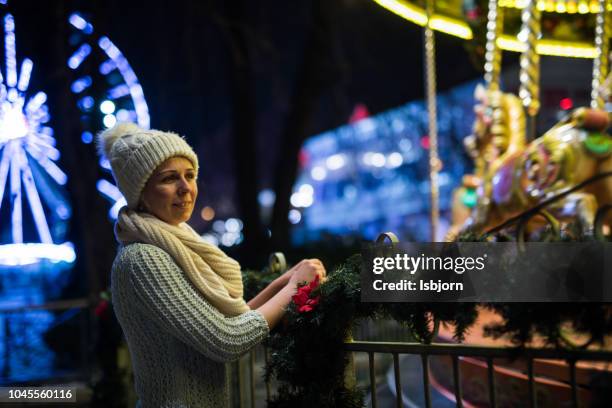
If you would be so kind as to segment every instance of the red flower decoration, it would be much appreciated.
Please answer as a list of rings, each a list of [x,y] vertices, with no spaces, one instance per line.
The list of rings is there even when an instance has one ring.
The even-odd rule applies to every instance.
[[[319,286],[319,276],[317,275],[315,279],[309,284],[301,286],[297,289],[297,293],[291,298],[298,308],[299,313],[309,312],[313,310],[315,306],[319,303],[320,295],[312,298],[310,296],[312,291]]]
[[[104,318],[103,319],[107,318],[107,312],[109,307],[109,303],[108,301],[103,299],[99,303],[95,309],[95,315],[100,318]]]

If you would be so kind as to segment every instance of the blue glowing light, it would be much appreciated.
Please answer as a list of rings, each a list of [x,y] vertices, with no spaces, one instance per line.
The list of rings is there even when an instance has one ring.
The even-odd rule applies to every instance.
[[[99,107],[102,114],[102,125],[107,128],[114,126],[117,121],[126,122],[135,122],[142,128],[150,128],[150,119],[148,107],[145,100],[144,93],[136,75],[125,57],[114,43],[107,36],[100,36],[97,41],[97,45],[108,59],[102,62],[99,67],[99,71],[102,75],[119,74],[123,80],[122,83],[111,82],[115,85],[106,91],[106,100],[99,101]],[[67,20],[76,29],[87,34],[93,34],[93,26],[85,19],[81,13],[72,13]],[[68,62],[69,68],[76,69],[93,50],[88,44],[84,42],[71,57]],[[114,202],[109,214],[111,218],[115,218],[121,206],[125,205],[125,200],[116,189],[117,196],[111,195],[106,191],[105,196]],[[96,103],[92,97],[84,95],[77,102],[78,107],[85,113],[84,117],[89,118],[88,114]],[[74,82],[71,87],[73,93],[80,94],[91,86],[91,77],[84,77]],[[86,132],[81,135],[81,140],[85,143],[91,143],[93,139],[93,134]],[[110,170],[110,165],[106,159],[101,159],[99,163],[105,170]],[[131,98],[131,104],[126,104],[124,98]]]
[[[115,62],[112,60],[107,60],[102,63],[99,68],[99,72],[103,75],[107,75],[116,68]]]
[[[77,103],[80,109],[86,112],[90,111],[94,105],[94,99],[90,96],[86,96],[82,98],[77,102]]]
[[[81,138],[83,142],[83,143],[88,144],[92,143],[93,139],[93,135],[91,132],[87,131],[86,131],[82,133]]]
[[[110,128],[114,126],[115,125],[117,121],[115,116],[112,114],[108,114],[103,117],[103,123],[106,128]]]
[[[80,31],[81,31],[86,34],[92,34],[93,32],[93,25],[91,24],[86,20],[78,13],[72,13],[69,18],[69,23],[73,26]]]
[[[71,91],[76,94],[83,92],[86,89],[91,86],[92,82],[92,80],[90,76],[85,76],[83,77],[78,79],[74,81],[71,85]]]
[[[71,264],[76,256],[71,243],[55,244],[49,226],[34,175],[41,172],[32,172],[34,163],[45,171],[58,185],[66,184],[67,176],[54,162],[59,159],[60,153],[55,147],[52,128],[42,125],[49,120],[45,93],[39,92],[29,99],[26,96],[34,63],[29,59],[24,59],[18,78],[14,30],[15,24],[12,15],[8,14],[4,18],[6,69],[6,82],[0,74],[0,89],[7,92],[0,92],[0,209],[2,206],[4,195],[8,187],[10,210],[10,244],[0,245],[0,265],[25,265],[39,262],[44,259],[54,262],[64,261]],[[24,197],[28,204],[40,242],[28,243],[24,242],[23,222]],[[64,213],[70,214],[68,206],[64,205]],[[43,198],[50,195],[45,192]]]
[[[115,112],[115,105],[112,101],[108,100],[104,100],[100,105],[100,111],[105,114],[111,114]]]
[[[91,52],[91,46],[87,44],[82,44],[73,54],[68,61],[68,65],[72,70],[77,69],[84,60]]]
[[[137,114],[138,125],[143,128],[150,128],[150,119],[148,111],[148,107],[144,98],[144,94],[141,86],[138,82],[137,78],[127,60],[116,46],[111,41],[108,37],[101,37],[97,43],[100,47],[115,64],[127,85]]]
[[[108,199],[114,203],[109,212],[109,217],[112,219],[116,219],[118,215],[120,208],[128,204],[125,199],[115,185],[106,180],[102,179],[98,181],[97,186],[98,191],[104,195]]]
[[[312,137],[301,148],[308,160],[302,165],[290,198],[292,210],[288,215],[293,226],[292,236],[296,244],[318,240],[327,235],[356,235],[372,240],[382,231],[390,230],[415,240],[427,241],[429,232],[430,185],[428,156],[420,141],[427,130],[427,109],[424,101],[414,101],[397,108]],[[445,165],[439,175],[441,222],[445,222],[450,210],[452,191],[471,166],[463,152],[463,136],[470,134],[473,121],[473,92],[476,82],[471,82],[452,89],[437,96],[438,112],[438,139],[440,158]]]
[[[117,99],[126,96],[130,94],[130,88],[125,84],[121,84],[111,89],[107,92],[109,98],[112,99]]]

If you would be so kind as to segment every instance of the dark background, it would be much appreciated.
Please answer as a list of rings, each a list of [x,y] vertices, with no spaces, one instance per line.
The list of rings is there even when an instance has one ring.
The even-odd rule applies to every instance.
[[[15,16],[18,63],[25,57],[35,60],[30,89],[47,92],[52,126],[62,155],[59,164],[70,176],[68,187],[74,212],[70,231],[79,253],[77,270],[87,270],[91,285],[105,287],[115,250],[111,223],[106,216],[108,204],[94,189],[100,174],[93,146],[80,143],[83,127],[70,84],[75,78],[65,63],[77,47],[69,45],[71,30],[66,20],[71,12],[80,11],[94,26],[97,35],[106,34],[124,53],[141,83],[151,113],[151,127],[185,134],[201,159],[200,194],[191,224],[200,232],[209,227],[199,216],[201,207],[212,205],[218,217],[239,216],[245,223],[245,242],[234,252],[243,265],[259,268],[271,249],[287,249],[289,225],[287,221],[288,199],[295,176],[299,149],[305,138],[346,123],[356,104],[363,103],[372,115],[424,96],[422,29],[387,11],[370,0],[260,1],[23,1],[9,2],[7,9]],[[481,75],[473,65],[461,39],[437,33],[437,83],[439,92]],[[271,225],[263,226],[259,217],[257,194],[262,188],[272,188],[278,197]],[[271,239],[267,239],[266,228],[271,229]],[[95,60],[86,62],[96,69]]]

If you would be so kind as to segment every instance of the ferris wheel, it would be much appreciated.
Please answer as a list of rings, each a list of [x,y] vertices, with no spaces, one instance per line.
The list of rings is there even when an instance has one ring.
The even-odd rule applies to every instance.
[[[69,16],[68,21],[75,31],[77,40],[74,52],[68,60],[68,67],[77,74],[77,78],[71,85],[72,92],[79,96],[77,105],[84,115],[86,124],[90,128],[82,133],[81,138],[83,143],[93,143],[93,134],[103,128],[112,127],[117,121],[124,122],[135,122],[142,128],[148,129],[150,125],[150,117],[143,90],[134,71],[126,58],[117,46],[106,36],[97,37],[94,33],[94,26],[79,12],[74,12]],[[100,158],[100,166],[107,171],[108,177],[100,179],[97,183],[97,190],[112,203],[109,212],[110,219],[116,219],[120,208],[126,205],[126,201],[110,177],[110,165],[105,158]],[[93,73],[84,68],[84,63],[97,52],[101,52],[103,61],[97,68],[98,73]],[[93,95],[91,89],[94,81],[103,81],[104,94]]]
[[[67,175],[54,163],[60,158],[60,153],[55,147],[52,128],[45,125],[50,119],[46,102],[47,95],[41,91],[34,93],[28,89],[34,65],[32,59],[24,58],[18,70],[15,34],[15,22],[12,14],[6,14],[3,19],[5,54],[4,76],[0,73],[0,212],[8,203],[10,216],[9,243],[0,242],[0,265],[25,265],[38,263],[44,261],[73,263],[76,257],[73,245],[69,242],[60,242],[63,238],[63,228],[50,229],[48,218],[60,224],[65,223],[71,215],[71,206],[60,190],[67,183]],[[24,222],[26,218],[34,224],[37,238],[27,240],[24,234]]]

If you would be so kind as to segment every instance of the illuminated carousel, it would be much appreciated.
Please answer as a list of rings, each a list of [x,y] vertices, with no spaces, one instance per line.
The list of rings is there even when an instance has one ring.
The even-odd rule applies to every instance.
[[[436,135],[434,30],[472,41],[468,46],[476,57],[483,56],[485,84],[476,88],[476,118],[471,135],[465,139],[465,147],[474,162],[474,172],[464,176],[462,186],[453,192],[452,224],[445,238],[451,242],[467,232],[491,237],[500,234],[520,242],[543,239],[544,233],[573,238],[585,234],[609,241],[612,215],[612,140],[608,132],[610,104],[609,49],[611,3],[606,1],[566,0],[535,1],[491,0],[486,4],[473,1],[427,1],[424,7],[402,0],[373,0],[402,17],[425,28],[425,43],[430,136],[431,221],[432,237],[438,236],[437,174],[442,165],[437,156]],[[453,360],[441,357],[432,358],[429,377],[432,385],[453,406],[517,406],[517,400],[540,406],[587,406],[593,402],[590,385],[594,378],[609,374],[609,364],[581,362],[573,366],[562,360],[534,360],[528,365],[522,360],[493,360],[482,357],[458,357],[462,378],[452,378]],[[536,124],[541,105],[540,92],[540,61],[540,55],[593,59],[590,106],[568,109],[556,125],[544,132],[538,132]],[[514,345],[510,339],[483,337],[484,327],[501,320],[501,315],[483,308],[465,343],[472,346],[503,347]],[[502,51],[520,52],[519,95],[503,92],[501,83]],[[591,339],[576,335],[569,326],[561,336],[565,347],[576,349],[594,349]],[[452,327],[440,327],[437,342],[453,343]],[[536,336],[529,345],[544,349],[547,344]],[[460,381],[464,400],[457,400],[455,381]],[[603,343],[603,350],[612,346],[609,339]]]

